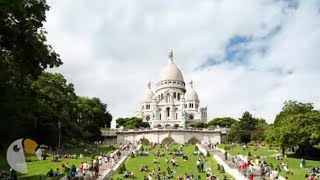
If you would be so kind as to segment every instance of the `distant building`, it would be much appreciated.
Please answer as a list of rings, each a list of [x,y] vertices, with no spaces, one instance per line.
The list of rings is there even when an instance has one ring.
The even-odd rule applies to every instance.
[[[185,128],[189,123],[200,121],[207,122],[207,107],[200,107],[200,103],[198,95],[193,86],[193,82],[191,80],[187,89],[181,70],[174,64],[173,58],[173,54],[172,49],[169,54],[168,64],[162,69],[158,83],[156,85],[155,94],[152,90],[150,81],[148,84],[147,89],[142,101],[141,100],[141,105],[135,116],[143,119],[143,121],[148,122],[152,128],[178,128],[176,127]]]

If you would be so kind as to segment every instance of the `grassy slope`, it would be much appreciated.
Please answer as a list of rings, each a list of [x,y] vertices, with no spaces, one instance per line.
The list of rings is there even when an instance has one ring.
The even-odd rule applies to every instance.
[[[304,179],[304,175],[309,172],[309,168],[314,167],[320,167],[320,161],[311,160],[307,160],[307,167],[305,168],[300,168],[300,163],[301,159],[293,158],[284,158],[284,162],[289,166],[287,167],[293,171],[293,175],[289,174],[285,172],[280,172],[281,175],[285,177],[287,176],[290,180],[299,180]],[[241,146],[237,146],[227,151],[229,154],[233,155],[237,155],[238,153],[242,155],[247,155],[249,151],[250,151],[252,155],[265,156],[267,156],[267,161],[268,163],[272,163],[274,167],[278,167],[276,166],[281,162],[270,155],[279,154],[279,152],[275,150],[269,150],[266,148],[262,148],[257,151],[253,151],[254,147],[250,146],[247,151],[243,151]],[[225,145],[220,145],[218,146],[219,148],[224,149]]]
[[[87,147],[88,153],[85,153],[84,150],[85,148],[68,149],[63,153],[70,154],[78,154],[76,155],[82,154],[84,155],[84,159],[66,159],[62,158],[59,162],[52,162],[52,157],[48,157],[46,160],[42,160],[42,161],[37,160],[35,156],[30,156],[26,158],[32,161],[27,163],[28,170],[28,174],[19,174],[19,178],[26,179],[32,179],[39,178],[44,175],[51,169],[56,170],[56,168],[59,168],[61,172],[61,167],[63,163],[68,163],[70,167],[73,163],[74,165],[79,166],[81,162],[90,161],[92,155],[98,155],[101,153],[106,154],[111,152],[113,150],[106,146],[102,146],[94,148]],[[4,156],[0,156],[0,166],[1,170],[6,170],[7,172],[9,168],[7,165],[6,160]]]
[[[132,171],[137,178],[138,179],[143,179],[143,177],[148,175],[154,169],[158,166],[160,167],[162,172],[165,171],[168,166],[172,169],[173,169],[170,163],[166,164],[165,162],[165,158],[163,157],[158,158],[158,159],[160,163],[156,165],[152,163],[155,157],[154,153],[158,152],[155,150],[147,157],[141,157],[129,158],[125,164],[126,165],[126,169]],[[178,175],[184,175],[185,173],[189,174],[193,174],[195,176],[201,175],[202,179],[205,179],[205,173],[198,173],[196,166],[196,161],[197,157],[196,156],[192,156],[192,152],[194,151],[194,145],[186,145],[188,146],[184,147],[183,152],[187,154],[189,158],[189,160],[187,161],[183,161],[181,156],[177,158],[178,162],[179,165],[177,169]],[[217,163],[212,159],[214,158],[210,157],[206,158],[206,159],[204,168],[211,167],[211,168],[215,174],[222,178],[223,174],[218,171],[217,170]],[[140,165],[147,165],[149,168],[149,172],[140,172]],[[113,180],[117,180],[117,178],[123,179],[123,178],[122,174],[117,174],[113,176]],[[173,157],[163,148],[165,151],[169,160]],[[178,145],[173,145],[173,147],[177,148],[180,146]],[[232,177],[230,175],[226,174],[224,174],[228,177]]]

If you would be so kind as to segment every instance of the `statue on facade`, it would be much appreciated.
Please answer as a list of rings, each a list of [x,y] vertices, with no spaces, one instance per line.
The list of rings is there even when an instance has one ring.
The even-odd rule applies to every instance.
[[[185,114],[186,116],[185,112],[186,113],[184,109],[181,109],[180,111],[180,115],[181,119],[185,119]]]
[[[152,119],[155,120],[155,114],[153,110],[152,113]]]

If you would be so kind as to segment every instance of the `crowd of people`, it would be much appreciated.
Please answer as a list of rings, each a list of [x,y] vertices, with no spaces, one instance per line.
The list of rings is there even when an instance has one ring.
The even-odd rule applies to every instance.
[[[78,166],[74,165],[74,164],[70,166],[69,163],[62,163],[61,167],[61,171],[66,174],[68,179],[76,178],[79,179],[84,179],[89,176],[92,180],[93,177],[97,178],[101,173],[103,171],[115,165],[116,163],[121,157],[124,153],[136,147],[130,143],[126,143],[121,146],[121,148],[112,153],[108,154],[101,154],[90,161],[82,161]],[[52,156],[52,160],[53,162],[57,162],[64,159],[82,159],[83,155],[81,154],[78,156],[74,154],[63,154],[59,152],[60,153]],[[52,168],[45,174],[49,177],[59,176],[61,173],[59,168],[57,168],[55,172]]]
[[[193,174],[187,174],[181,175],[178,171],[178,167],[184,163],[182,162],[178,163],[178,157],[182,157],[182,161],[189,161],[189,157],[184,152],[184,145],[176,146],[172,146],[172,144],[167,144],[151,143],[151,145],[147,148],[142,149],[136,153],[138,156],[145,157],[149,156],[150,154],[154,155],[154,159],[153,159],[152,163],[156,167],[149,170],[149,166],[141,164],[140,167],[140,172],[148,172],[148,174],[143,177],[143,180],[160,180],[164,179],[165,180],[169,179],[184,180],[196,180],[201,179],[200,175],[195,177]],[[197,150],[197,151],[193,152],[193,156],[196,156],[195,166],[199,172],[197,173],[202,173],[206,174],[206,180],[215,180],[219,178],[213,173],[211,168],[205,166],[205,158],[204,154]],[[163,157],[165,162],[159,161],[158,157]],[[125,178],[125,174],[131,171],[126,171],[123,175]],[[163,162],[166,168],[162,170],[163,166]],[[211,147],[214,147],[213,143]],[[223,178],[226,180],[226,176]]]

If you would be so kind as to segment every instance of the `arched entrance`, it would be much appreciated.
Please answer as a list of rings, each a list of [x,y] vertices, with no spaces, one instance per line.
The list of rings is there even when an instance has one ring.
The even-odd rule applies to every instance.
[[[147,139],[143,137],[144,138],[142,138],[137,142],[142,144],[145,145],[149,145],[150,143],[151,142]]]
[[[196,144],[202,142],[197,139],[198,138],[193,137],[191,138],[187,141],[187,144]]]
[[[169,144],[176,143],[173,138],[169,137],[167,137],[163,139],[161,143],[162,144]]]

